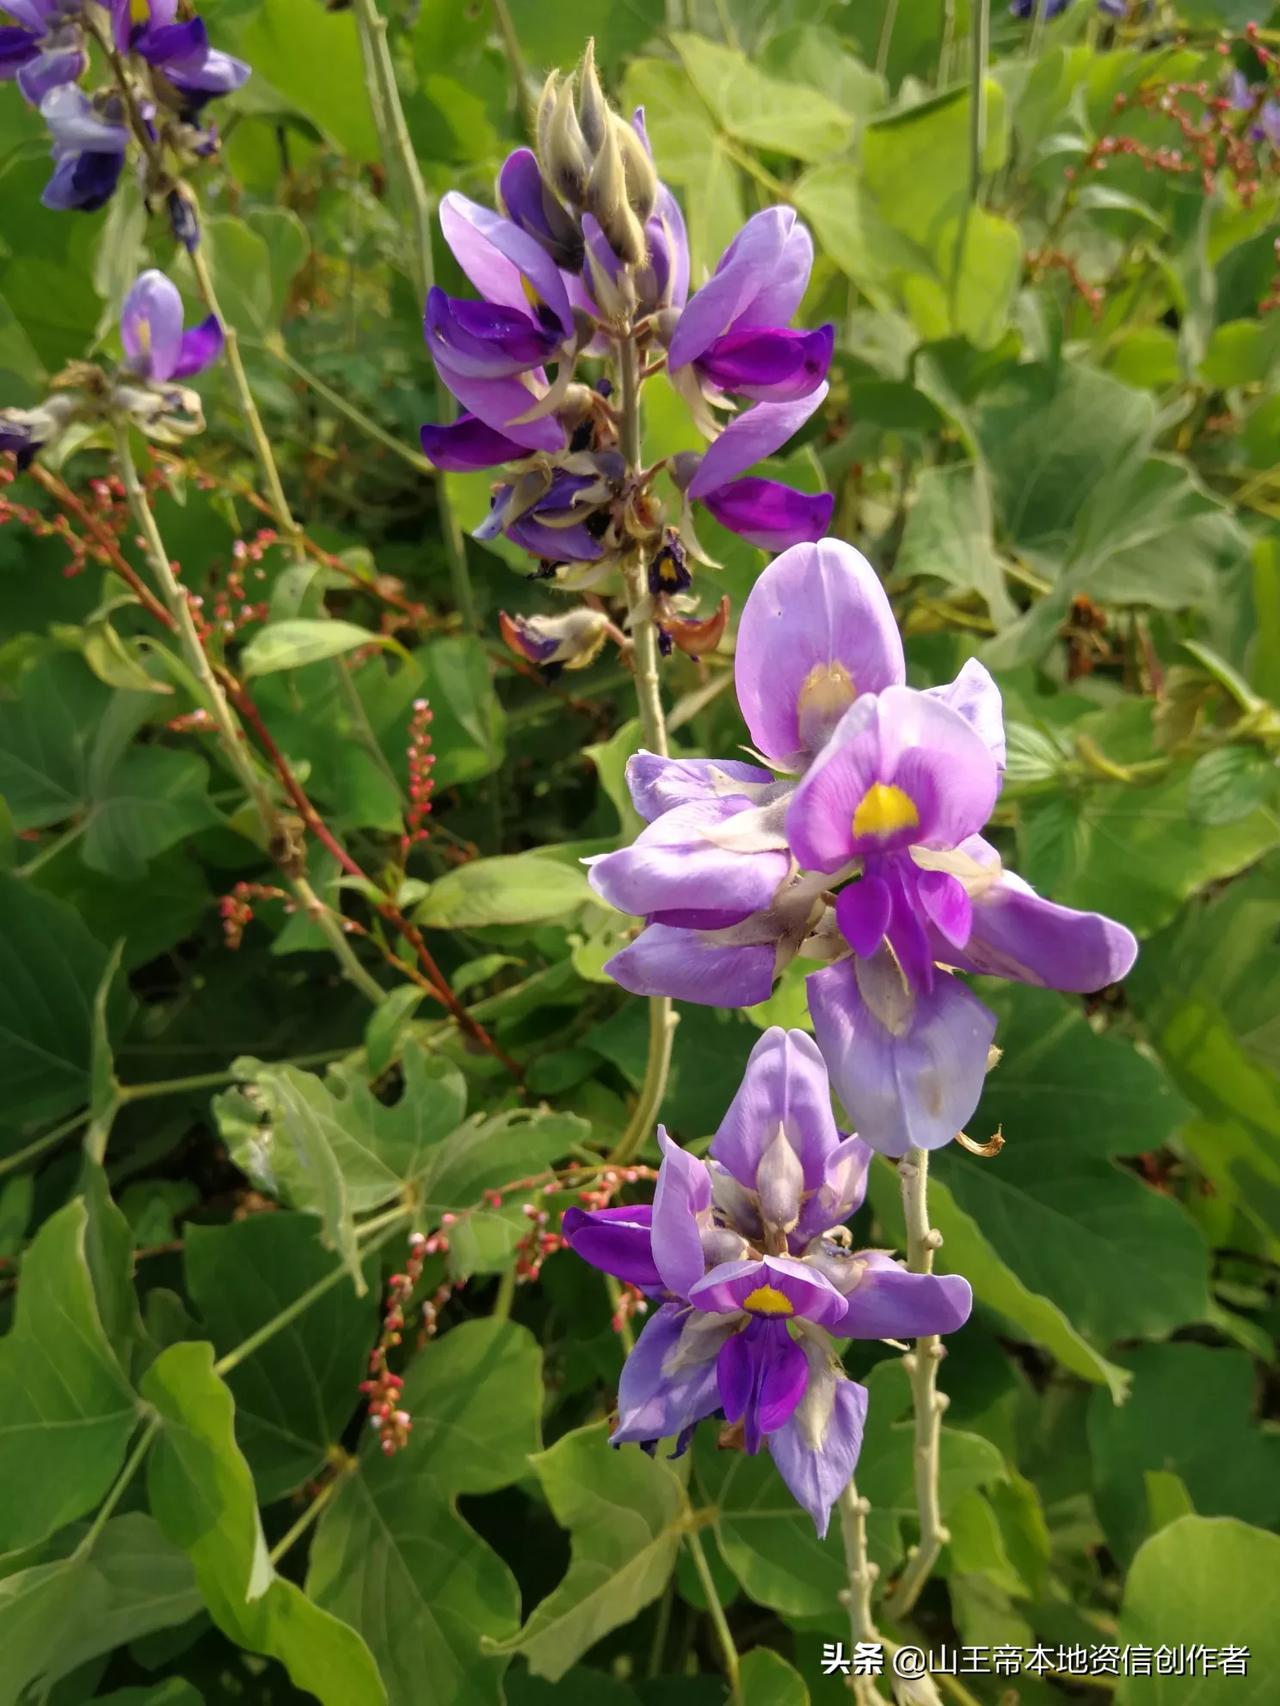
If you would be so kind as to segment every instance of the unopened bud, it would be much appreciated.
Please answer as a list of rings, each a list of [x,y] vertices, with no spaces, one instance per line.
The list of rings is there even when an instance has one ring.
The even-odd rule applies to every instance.
[[[780,1123],[778,1130],[762,1156],[757,1169],[756,1187],[762,1213],[766,1222],[781,1231],[789,1231],[798,1221],[804,1184],[804,1167]]]
[[[595,155],[603,144],[611,116],[595,67],[594,38],[588,40],[579,75],[578,113],[583,135],[590,150]]]
[[[557,89],[555,102],[546,129],[545,151],[542,164],[552,185],[565,200],[576,206],[582,206],[587,198],[588,178],[591,172],[591,160],[574,107],[572,83],[567,79]]]
[[[625,263],[631,266],[642,265],[645,255],[645,241],[642,227],[629,202],[626,177],[615,126],[610,125],[591,169],[586,191],[586,205],[597,221],[612,250]]]
[[[545,81],[537,106],[534,129],[534,140],[536,152],[544,162],[547,156],[550,121],[555,107],[559,85],[558,71],[552,70]]]
[[[614,113],[611,126],[621,155],[624,172],[628,201],[642,227],[653,214],[656,204],[658,188],[658,179],[652,160],[632,125]]]
[[[512,651],[543,669],[554,668],[579,669],[588,666],[598,654],[612,628],[609,618],[602,612],[583,607],[559,616],[511,616],[500,612],[499,623],[502,637]]]

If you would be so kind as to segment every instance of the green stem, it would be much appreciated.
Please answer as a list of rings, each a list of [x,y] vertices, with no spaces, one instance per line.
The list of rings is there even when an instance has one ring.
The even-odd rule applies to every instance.
[[[732,1703],[740,1700],[739,1656],[721,1604],[699,1534],[691,1528],[683,1536],[694,1563],[695,1569],[708,1602],[708,1611],[721,1653],[723,1665],[730,1684]]]
[[[89,1121],[91,1113],[86,1109],[77,1113],[24,1148],[0,1160],[0,1176],[19,1169],[28,1161],[34,1159],[59,1143]]]
[[[898,11],[898,0],[888,0],[885,11],[878,43],[875,66],[876,73],[882,77],[887,74],[887,67]]]
[[[987,137],[987,94],[986,83],[989,52],[990,0],[973,0],[970,120],[970,202],[976,204],[980,201],[982,169]]]
[[[88,1529],[76,1548],[75,1556],[81,1558],[89,1556],[94,1546],[157,1436],[160,1428],[159,1418],[152,1415]]]
[[[280,1561],[317,1520],[356,1465],[355,1458],[348,1464],[344,1464],[320,1490],[295,1522],[270,1551],[269,1556],[272,1566],[278,1565]]]
[[[528,71],[525,63],[512,17],[506,0],[492,0],[494,17],[503,43],[503,48],[511,75],[518,113],[528,135],[532,137],[535,129],[536,111],[530,88]]]
[[[906,1567],[884,1606],[885,1615],[893,1622],[910,1614],[949,1536],[942,1519],[939,1488],[941,1417],[949,1400],[937,1390],[937,1368],[944,1351],[937,1334],[917,1338],[914,1349],[903,1358],[912,1389],[915,1421],[914,1478],[920,1529],[919,1541],[908,1556]],[[898,1165],[906,1229],[909,1272],[928,1275],[932,1270],[935,1249],[941,1244],[941,1236],[930,1227],[927,1204],[928,1151],[911,1147]]]
[[[507,1321],[510,1317],[515,1291],[516,1275],[514,1266],[508,1268],[501,1274],[495,1293],[491,1315],[494,1320]]]
[[[279,840],[279,822],[269,791],[258,773],[198,633],[186,594],[176,579],[134,463],[126,424],[118,424],[115,431],[116,453],[129,510],[141,534],[153,572],[175,626],[187,664],[203,694],[227,759],[256,809],[263,842],[270,848]],[[284,873],[297,900],[318,925],[348,978],[376,1005],[383,999],[383,990],[361,964],[341,926],[301,872]],[[292,527],[292,519],[281,491],[280,501]],[[230,349],[234,334],[223,325]],[[252,419],[262,428],[249,397]],[[209,299],[212,310],[222,319],[214,299]]]
[[[851,1643],[855,1651],[861,1643],[883,1643],[873,1617],[871,1601],[874,1583],[879,1573],[878,1568],[868,1558],[866,1519],[870,1508],[867,1500],[858,1493],[852,1478],[838,1499],[845,1552],[848,1584],[840,1596],[849,1613]],[[859,1706],[883,1699],[871,1677],[852,1678],[851,1687]]]
[[[401,185],[414,238],[411,250],[411,275],[418,301],[423,304],[434,282],[431,202],[420,171],[404,115],[386,36],[386,23],[373,0],[355,0],[353,5],[364,58],[367,90],[382,153],[392,179]],[[462,533],[450,501],[446,478],[435,480],[436,503],[454,602],[466,628],[475,629],[477,619]],[[454,418],[453,398],[436,371],[435,386],[437,420],[444,425]]]
[[[279,338],[272,338],[259,346],[291,371],[312,390],[362,431],[403,460],[418,473],[434,476],[435,470],[426,458],[389,432],[296,359]]]
[[[668,747],[658,669],[657,635],[650,609],[646,562],[638,552],[624,571],[634,658],[637,701],[645,743],[650,751],[667,757]],[[649,1134],[664,1093],[670,1068],[675,1026],[678,1020],[669,997],[650,997],[648,1049],[645,1074],[630,1121],[609,1160],[618,1165],[630,1159]],[[628,334],[619,338],[617,347],[620,400],[620,445],[629,473],[637,474],[642,465],[639,362],[634,338]]]
[[[343,1264],[335,1263],[334,1267],[320,1280],[316,1282],[278,1314],[214,1364],[214,1373],[222,1378],[245,1361],[280,1331],[301,1315],[331,1288],[344,1278],[350,1278],[350,1272]],[[405,1205],[398,1205],[395,1209],[357,1227],[357,1237],[368,1242],[364,1246],[365,1253],[375,1250],[388,1240],[398,1225],[411,1218],[414,1211]]]

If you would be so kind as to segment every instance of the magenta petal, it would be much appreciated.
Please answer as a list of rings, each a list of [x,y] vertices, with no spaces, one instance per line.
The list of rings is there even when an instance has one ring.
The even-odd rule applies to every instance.
[[[709,1155],[749,1189],[755,1189],[761,1162],[780,1130],[801,1163],[806,1190],[815,1190],[823,1179],[826,1161],[839,1142],[832,1107],[826,1066],[812,1038],[800,1030],[767,1029],[752,1049],[739,1087],[710,1147]]]
[[[696,359],[718,338],[736,327],[786,324],[800,304],[812,266],[812,239],[791,208],[771,207],[751,217],[724,252],[712,277],[694,294],[685,307],[670,344],[669,363],[673,371]]]
[[[706,835],[742,810],[742,800],[696,801],[666,813],[647,826],[631,846],[591,860],[587,879],[595,892],[621,911],[646,916],[675,909],[710,909],[736,922],[769,905],[790,870],[790,856],[785,850],[746,853],[722,848]]]
[[[869,958],[879,946],[889,925],[893,896],[888,884],[878,877],[868,875],[845,887],[838,896],[835,909],[838,929],[858,957]]]
[[[745,1450],[750,1454],[757,1452],[765,1436],[785,1424],[804,1396],[809,1374],[808,1361],[802,1348],[791,1338],[781,1322],[755,1321],[725,1341],[717,1360],[717,1378],[722,1408],[728,1420],[743,1423]]]
[[[604,968],[621,987],[638,996],[666,995],[695,1004],[733,1008],[755,1005],[769,998],[775,977],[776,950],[773,944],[727,945],[698,931],[651,923],[632,944],[612,956]]]
[[[784,402],[761,402],[733,418],[704,455],[688,487],[690,498],[702,498],[779,450],[816,411],[827,397],[828,385],[824,382],[804,397]]]
[[[970,936],[973,918],[973,905],[967,892],[958,879],[941,871],[921,871],[915,878],[915,888],[928,918],[952,948],[963,948]]]
[[[832,1508],[851,1479],[860,1453],[869,1395],[866,1388],[831,1369],[815,1350],[809,1353],[809,1379],[806,1392],[793,1416],[767,1439],[773,1461],[790,1492],[813,1519],[819,1538],[825,1537]]]
[[[680,1303],[664,1304],[646,1324],[623,1369],[618,1392],[618,1424],[611,1437],[612,1444],[645,1443],[676,1435],[717,1409],[720,1403],[715,1361],[722,1341],[705,1333],[705,1319]]]
[[[700,373],[721,391],[762,401],[782,401],[805,396],[827,377],[834,346],[834,326],[827,325],[813,332],[778,328],[751,328],[730,333],[714,341],[698,360]]]
[[[172,377],[182,344],[183,308],[177,287],[158,269],[148,269],[139,276],[125,298],[121,319],[121,336],[125,352],[131,364],[142,376],[162,382]]]
[[[972,1308],[972,1292],[968,1281],[957,1275],[914,1274],[881,1253],[870,1253],[864,1273],[849,1297],[844,1317],[832,1327],[832,1332],[842,1337],[873,1339],[906,1339],[955,1331],[966,1323]]]
[[[613,1207],[590,1212],[576,1207],[565,1210],[562,1227],[566,1243],[575,1253],[591,1265],[623,1281],[648,1289],[660,1288],[662,1281],[651,1251],[651,1227],[654,1211],[651,1205]]]
[[[210,366],[220,356],[224,342],[224,333],[215,315],[211,315],[182,335],[178,358],[170,376],[176,379],[195,375]]]
[[[808,1379],[808,1364],[803,1350],[786,1332],[785,1328],[776,1328],[762,1339],[769,1349],[762,1361],[756,1401],[757,1418],[761,1432],[768,1435],[783,1425],[794,1412],[803,1397]]]
[[[473,472],[520,459],[529,454],[524,447],[471,415],[463,415],[448,425],[428,424],[421,427],[420,438],[423,453],[436,468],[448,472]]]
[[[861,554],[841,540],[824,538],[815,543],[796,544],[763,571],[750,592],[740,618],[735,656],[735,682],[739,701],[755,746],[769,757],[783,760],[821,747],[855,697],[905,681],[903,648],[889,601],[873,568]]]
[[[1137,956],[1137,941],[1125,926],[1097,913],[1077,912],[1044,899],[1013,873],[1003,872],[994,884],[974,901],[971,932],[961,952],[950,951],[945,957],[959,968],[1070,992],[1092,993],[1126,976]]]
[[[737,479],[704,494],[699,499],[721,525],[762,550],[773,552],[821,537],[830,525],[835,497],[828,493],[811,494],[759,476]]]
[[[736,1333],[725,1341],[719,1352],[716,1367],[720,1405],[729,1423],[741,1420],[751,1402],[755,1384],[756,1369],[752,1346],[745,1331]]]
[[[545,393],[531,389],[521,377],[498,378],[479,378],[455,371],[444,352],[437,349],[434,353],[437,368],[448,387],[466,411],[521,447],[524,452],[541,449],[554,452],[565,448],[565,436],[562,424],[552,415],[521,424],[515,424]]]
[[[687,1297],[690,1288],[702,1278],[706,1268],[697,1216],[711,1207],[711,1184],[705,1163],[684,1151],[670,1139],[663,1126],[658,1127],[657,1139],[663,1157],[655,1192],[652,1216],[652,1256],[664,1286],[679,1297]]]
[[[881,1152],[899,1158],[909,1147],[936,1148],[950,1142],[971,1116],[980,1099],[996,1017],[954,976],[939,974],[930,992],[903,992],[896,970],[883,954],[868,962],[844,961],[809,976],[805,981],[816,1037],[828,1065],[834,1087],[860,1137]],[[873,1011],[864,994],[864,986],[890,1023]],[[886,996],[896,979],[899,990]]]
[[[636,811],[649,822],[674,808],[694,801],[721,798],[749,799],[747,795],[734,795],[731,783],[740,782],[756,787],[769,785],[774,779],[771,773],[757,766],[735,760],[666,758],[642,749],[629,759],[626,768],[626,780]]]

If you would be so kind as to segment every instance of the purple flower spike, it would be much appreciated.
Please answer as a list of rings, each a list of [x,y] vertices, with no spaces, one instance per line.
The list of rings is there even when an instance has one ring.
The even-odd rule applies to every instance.
[[[130,366],[141,377],[158,383],[193,376],[213,363],[222,351],[223,331],[212,315],[191,330],[183,331],[183,308],[178,290],[162,272],[150,268],[135,281],[124,302],[121,323],[122,343]]]
[[[124,124],[102,115],[79,87],[69,84],[56,87],[41,101],[40,113],[49,127],[55,170],[42,195],[42,202],[51,209],[93,211],[104,205],[114,191],[123,169],[129,134]]]
[[[751,590],[740,619],[735,660],[735,681],[739,702],[754,744],[763,754],[792,768],[822,747],[856,696],[901,684],[905,679],[904,652],[889,602],[872,567],[861,554],[840,540],[824,539],[791,547],[763,572]]]
[[[972,1115],[980,1099],[996,1017],[955,977],[939,973],[929,989],[912,989],[887,948],[870,960],[844,960],[807,977],[806,986],[817,1042],[830,1071],[834,1088],[860,1137],[880,1152],[900,1158],[909,1147],[936,1148],[950,1142]]]

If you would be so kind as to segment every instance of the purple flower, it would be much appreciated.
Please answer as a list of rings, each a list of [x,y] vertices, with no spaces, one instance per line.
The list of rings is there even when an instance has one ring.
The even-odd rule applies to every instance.
[[[451,424],[426,424],[419,430],[423,454],[439,469],[446,472],[473,472],[521,459],[529,454],[525,448],[472,415],[462,414]]]
[[[603,470],[598,476],[551,470],[538,464],[512,482],[494,489],[489,516],[474,531],[475,538],[486,541],[501,533],[544,562],[558,564],[568,562],[588,563],[598,561],[605,553],[600,537],[609,529],[608,503],[613,494],[614,484]],[[622,471],[620,460],[615,474],[620,479]]]
[[[791,401],[761,402],[731,419],[704,454],[682,453],[675,459],[673,472],[689,498],[701,502],[720,524],[765,551],[783,551],[796,544],[818,540],[829,525],[834,505],[832,494],[810,494],[759,476],[737,477],[781,448],[824,402],[828,389],[825,380],[814,389]]]
[[[534,664],[550,678],[563,668],[574,669],[586,667],[595,659],[607,637],[621,638],[603,612],[584,607],[556,616],[510,616],[502,612],[499,619],[503,639],[512,651]]]
[[[223,345],[223,332],[215,316],[211,315],[189,331],[183,329],[183,308],[178,289],[161,271],[149,268],[135,281],[124,302],[121,320],[121,335],[128,367],[140,378],[160,384],[195,375],[210,366],[220,355]]]
[[[99,108],[73,83],[54,87],[41,101],[40,111],[50,130],[54,171],[40,198],[45,206],[55,210],[95,211],[110,199],[123,169],[129,134],[122,117],[109,104]]]
[[[120,53],[134,53],[146,61],[157,75],[156,86],[159,97],[172,90],[174,106],[184,114],[195,114],[212,98],[233,92],[244,84],[251,72],[247,64],[209,45],[206,27],[199,17],[177,22],[177,0],[113,0],[113,34]]]
[[[15,455],[18,471],[24,471],[43,447],[57,439],[76,414],[80,401],[73,392],[64,391],[55,393],[42,404],[29,410],[12,408],[0,409],[0,452]]]
[[[565,1239],[584,1259],[662,1299],[622,1371],[613,1443],[652,1446],[669,1436],[682,1451],[696,1422],[719,1411],[742,1427],[745,1449],[753,1454],[766,1444],[788,1487],[825,1535],[831,1509],[856,1465],[867,1402],[867,1390],[845,1377],[834,1338],[904,1337],[955,1330],[968,1318],[972,1292],[962,1277],[910,1274],[884,1252],[852,1252],[842,1223],[860,1205],[872,1151],[856,1137],[842,1137],[834,1123],[825,1066],[811,1038],[775,1028],[761,1036],[705,1163],[685,1153],[659,1128],[662,1161],[652,1209],[569,1210],[564,1217]]]
[[[88,65],[80,19],[80,0],[16,0],[4,8],[18,23],[0,27],[0,79],[14,79],[27,102],[38,108],[46,95],[56,87],[76,83]]]
[[[546,409],[548,386],[542,363],[562,357],[575,335],[575,319],[563,276],[540,241],[519,225],[451,191],[440,204],[441,227],[459,265],[481,295],[479,303],[453,298],[433,287],[426,306],[425,337],[441,376],[467,412],[526,454],[533,450],[557,451],[565,447],[564,426]]]

